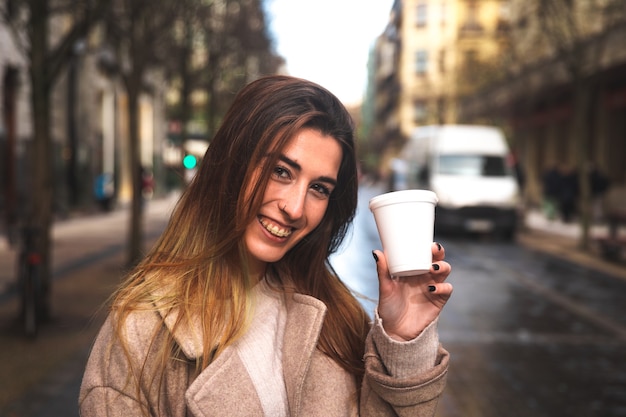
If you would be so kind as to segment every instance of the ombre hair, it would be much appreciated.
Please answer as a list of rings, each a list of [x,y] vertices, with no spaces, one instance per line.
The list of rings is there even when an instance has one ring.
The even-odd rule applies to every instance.
[[[198,370],[202,370],[228,346],[244,333],[252,313],[249,298],[250,290],[257,283],[247,272],[247,253],[243,237],[246,227],[256,219],[269,178],[281,152],[298,131],[310,127],[334,139],[341,145],[342,155],[337,181],[321,223],[278,261],[269,265],[268,272],[272,285],[286,292],[297,292],[313,296],[324,302],[328,309],[317,348],[355,376],[357,383],[362,379],[364,343],[369,326],[367,316],[360,304],[336,275],[328,261],[329,257],[341,244],[355,215],[358,183],[353,122],[347,110],[333,94],[315,83],[289,76],[268,76],[250,83],[239,92],[210,144],[195,176],[183,193],[162,236],[146,257],[131,273],[113,299],[112,308],[118,318],[117,332],[123,342],[123,321],[133,310],[157,308],[177,314],[175,327],[201,323],[203,354],[197,363]],[[161,372],[165,370],[168,357],[177,348],[170,335],[162,349]]]

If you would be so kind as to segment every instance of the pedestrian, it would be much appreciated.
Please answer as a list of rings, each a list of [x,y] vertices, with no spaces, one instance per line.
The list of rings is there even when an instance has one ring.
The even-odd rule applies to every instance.
[[[569,164],[563,164],[560,168],[560,182],[558,190],[558,201],[561,218],[564,223],[571,223],[577,211],[577,203],[579,196],[579,184],[577,171]]]
[[[604,216],[603,207],[604,203],[603,200],[605,195],[609,189],[611,184],[609,179],[596,164],[592,163],[589,169],[589,181],[591,194],[592,208],[592,217],[595,222],[599,222],[603,220]]]
[[[154,177],[152,171],[144,167],[140,167],[140,180],[141,184],[140,186],[142,198],[144,200],[149,200],[153,197],[154,193]]]
[[[196,176],[185,189],[161,238],[113,296],[110,312],[91,350],[78,399],[82,416],[384,416],[432,416],[445,385],[449,356],[438,342],[437,319],[453,289],[445,280],[452,269],[444,260],[445,248],[433,242],[433,265],[428,273],[417,277],[390,277],[383,251],[372,251],[379,278],[380,299],[372,324],[367,313],[329,265],[329,256],[338,249],[354,217],[357,201],[357,166],[352,121],[344,106],[330,92],[312,82],[285,76],[268,76],[251,83],[238,94],[205,155]]]
[[[110,211],[112,207],[112,201],[114,197],[114,183],[112,174],[108,173],[103,173],[98,175],[94,181],[94,195],[98,203],[101,207],[103,211]]]
[[[557,164],[551,164],[544,172],[542,177],[543,187],[543,210],[547,218],[550,220],[556,219],[559,208],[559,192],[561,185],[562,177]]]

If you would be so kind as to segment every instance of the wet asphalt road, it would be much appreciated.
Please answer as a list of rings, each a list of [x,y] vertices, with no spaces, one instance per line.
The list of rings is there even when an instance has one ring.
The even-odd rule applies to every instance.
[[[439,406],[437,417],[559,417],[611,417],[626,416],[626,281],[580,269],[573,265],[529,251],[515,244],[488,237],[438,235],[434,238],[446,247],[446,259],[454,268],[448,280],[454,285],[454,293],[441,315],[439,326],[441,341],[451,354],[451,364],[446,392]],[[374,188],[363,188],[352,238],[333,259],[334,268],[351,287],[370,298],[376,298],[376,275],[371,250],[380,246],[373,219],[367,208],[367,200],[382,190]],[[371,310],[375,302],[364,299],[363,304]]]
[[[527,250],[515,244],[487,238],[435,236],[444,246],[453,270],[449,280],[455,287],[454,294],[441,316],[439,326],[441,341],[451,354],[451,364],[446,391],[436,417],[539,417],[582,416],[615,417],[626,415],[626,283],[616,278],[593,273]],[[330,262],[348,285],[363,296],[363,305],[372,312],[377,294],[377,279],[371,250],[380,246],[372,215],[367,208],[369,198],[383,190],[362,186],[359,207],[352,233],[339,253]],[[84,345],[82,354],[55,368],[26,394],[0,413],[1,417],[32,417],[77,416],[76,398],[88,345]],[[84,266],[112,260],[107,255],[115,245],[114,240],[86,239],[91,234],[81,225],[81,250],[93,246],[93,253],[101,253],[101,258],[85,255],[73,262],[77,273]],[[59,250],[67,247],[66,255],[79,254],[68,234]],[[110,225],[108,236],[118,235]],[[96,246],[100,244],[104,247],[98,252]]]
[[[626,286],[624,282],[612,278],[582,273],[574,268],[503,244],[444,241],[454,270],[451,281],[455,286],[455,293],[440,322],[441,340],[451,353],[453,359],[447,393],[441,406],[439,416],[597,416],[626,416],[626,307],[623,302]]]

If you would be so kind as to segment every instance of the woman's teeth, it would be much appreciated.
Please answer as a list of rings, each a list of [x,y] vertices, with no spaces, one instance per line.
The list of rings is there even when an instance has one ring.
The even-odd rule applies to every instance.
[[[292,230],[291,229],[287,229],[281,228],[268,222],[268,221],[264,219],[260,219],[261,224],[273,235],[277,236],[278,237],[285,237],[289,236],[292,232]]]

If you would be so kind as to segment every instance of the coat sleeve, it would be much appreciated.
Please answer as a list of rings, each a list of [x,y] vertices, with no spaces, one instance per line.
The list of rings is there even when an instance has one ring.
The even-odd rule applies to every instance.
[[[176,417],[185,415],[185,405],[177,393],[186,386],[188,374],[183,361],[175,361],[179,366],[171,372],[167,372],[163,380],[153,373],[154,367],[158,360],[145,360],[155,353],[155,346],[159,346],[161,334],[158,329],[162,327],[154,311],[130,315],[125,324],[125,331],[130,349],[127,356],[114,332],[114,317],[110,315],[102,327],[94,343],[87,362],[79,394],[79,409],[81,417],[138,417],[167,415]],[[138,372],[143,372],[148,377],[138,378]]]
[[[146,412],[141,409],[146,401],[138,396],[136,386],[132,377],[128,360],[120,345],[114,341],[113,321],[110,315],[100,330],[91,350],[84,373],[79,395],[79,408],[81,417],[101,417],[144,416]]]
[[[365,376],[361,392],[360,409],[361,417],[403,416],[431,417],[435,415],[438,401],[445,387],[449,361],[449,354],[438,342],[436,335],[436,322],[426,329],[424,338],[404,345],[393,341],[385,335],[378,320],[373,326],[366,341],[365,358]],[[434,333],[436,346],[431,347]],[[416,354],[411,361],[407,359]]]

